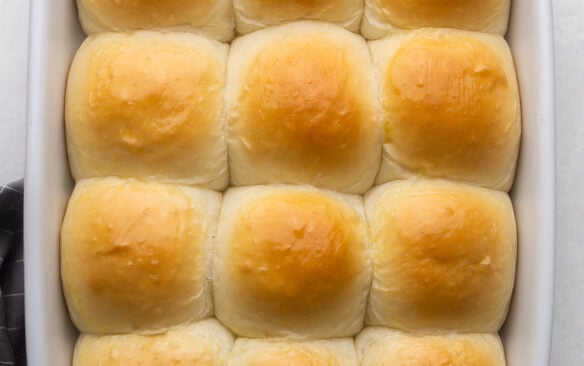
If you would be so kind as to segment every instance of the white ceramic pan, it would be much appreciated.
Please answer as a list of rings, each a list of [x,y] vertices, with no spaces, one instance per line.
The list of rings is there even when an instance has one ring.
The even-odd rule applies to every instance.
[[[58,248],[60,225],[72,185],[67,165],[64,135],[63,108],[66,77],[71,60],[83,37],[78,21],[73,0],[32,0],[30,33],[27,161],[25,183],[25,234],[26,325],[29,366],[53,366],[70,365],[73,347],[77,334],[68,317],[60,288]],[[518,220],[519,234],[519,257],[516,286],[510,314],[502,334],[509,366],[543,366],[549,363],[553,292],[554,235],[554,115],[552,10],[550,0],[514,0],[508,39],[515,57],[521,90],[523,113],[523,139],[517,179],[512,195]]]

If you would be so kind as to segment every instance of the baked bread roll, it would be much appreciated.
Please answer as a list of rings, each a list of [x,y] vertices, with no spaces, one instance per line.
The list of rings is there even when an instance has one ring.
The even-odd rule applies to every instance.
[[[260,340],[240,338],[236,340],[229,359],[229,366],[297,366],[301,365],[312,366],[357,366],[358,364],[354,341],[353,339],[334,339],[299,342],[282,339],[268,339]]]
[[[61,270],[63,289],[72,320],[80,331],[88,333],[154,333],[174,325],[205,318],[212,315],[212,303],[210,279],[211,255],[220,203],[220,193],[208,190],[111,178],[78,181],[68,205],[61,231]]]
[[[358,332],[363,324],[366,302],[371,279],[369,256],[369,240],[360,197],[318,190],[309,186],[293,186],[273,185],[229,189],[224,197],[218,229],[218,238],[213,270],[214,299],[217,318],[238,335],[253,338],[286,336],[292,339],[312,339],[350,336]]]
[[[215,189],[224,189],[228,183],[227,148],[224,136],[224,93],[227,46],[192,34],[162,34],[155,32],[139,32],[134,34],[103,34],[89,37],[77,52],[69,74],[66,99],[66,115],[67,141],[71,171],[76,180],[101,176],[137,177],[170,183],[195,184]]]
[[[365,0],[365,10],[360,33],[367,39],[377,39],[402,29],[412,29],[428,27],[451,28],[492,33],[502,35],[506,34],[509,18],[511,0],[443,0],[439,1],[433,0]]]
[[[274,26],[293,21],[304,20],[315,20],[333,23],[354,32],[358,32],[360,25],[364,7],[363,0],[334,0],[312,1],[297,0],[285,1],[263,0],[234,0],[237,30],[238,34],[246,34],[265,27]]]
[[[234,32],[234,20],[232,4],[230,0],[128,0],[77,0],[78,11],[81,24],[84,31],[88,35],[101,32],[124,32],[140,30],[158,30],[199,33],[213,39],[226,42],[232,39]]]
[[[488,333],[497,332],[505,319],[513,287],[516,261],[516,230],[513,209],[509,197],[505,193],[458,183],[431,180],[393,182],[375,189],[367,195],[365,205],[373,243],[373,282],[368,304],[367,323],[373,325],[381,325],[411,331],[450,331]]]
[[[233,344],[233,335],[213,318],[201,322],[182,327],[173,328],[163,334],[146,336],[136,334],[99,336],[93,335],[81,335],[75,347],[73,366],[162,366],[166,365],[181,366],[226,366],[229,352]]]
[[[347,193],[363,193],[372,185],[379,166],[382,137],[380,110],[371,61],[365,42],[361,37],[333,25],[315,22],[298,22],[262,30],[234,40],[229,57],[226,101],[228,108],[228,132],[229,154],[232,185],[238,186],[275,183],[304,183]]]
[[[386,328],[371,327],[364,330],[356,337],[356,344],[359,357],[360,366],[400,366],[423,365],[473,366],[505,366],[505,359],[502,345],[498,336],[494,334],[447,334],[434,336],[409,334]]]
[[[377,183],[420,176],[443,177],[508,191],[513,182],[521,132],[519,92],[512,57],[504,38],[497,36],[470,32],[442,29],[426,29],[398,34],[390,38],[369,43],[379,75],[381,100],[383,105],[386,136],[381,167]]]

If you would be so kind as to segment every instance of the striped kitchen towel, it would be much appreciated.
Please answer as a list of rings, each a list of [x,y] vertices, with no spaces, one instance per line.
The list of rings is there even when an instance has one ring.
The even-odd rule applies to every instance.
[[[24,268],[23,245],[23,180],[0,186],[0,366],[9,365],[26,366],[24,306]]]

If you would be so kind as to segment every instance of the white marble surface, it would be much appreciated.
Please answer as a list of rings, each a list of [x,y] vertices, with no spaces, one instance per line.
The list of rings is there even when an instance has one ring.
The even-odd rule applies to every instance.
[[[0,183],[5,183],[22,177],[24,173],[24,166],[26,111],[27,58],[28,36],[28,14],[29,0],[0,0],[0,71],[0,120]]]
[[[584,158],[584,79],[584,0],[554,0],[557,96],[557,175],[558,183],[557,228],[558,236],[557,245],[554,329],[551,366],[571,366],[584,365],[584,257],[584,169],[582,162]],[[22,177],[24,170],[25,117],[26,105],[26,75],[28,24],[28,0],[0,0],[0,111],[0,184]]]
[[[556,69],[557,177],[557,230],[555,310],[551,365],[584,365],[584,286],[584,184],[584,142],[584,51],[584,0],[554,0]]]

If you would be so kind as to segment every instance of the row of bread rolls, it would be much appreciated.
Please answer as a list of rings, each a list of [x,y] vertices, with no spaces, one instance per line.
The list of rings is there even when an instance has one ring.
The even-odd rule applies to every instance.
[[[385,328],[366,328],[354,340],[350,338],[307,341],[294,341],[282,339],[265,339],[261,340],[241,338],[234,340],[230,332],[212,318],[201,322],[182,327],[176,327],[164,334],[147,336],[134,334],[102,336],[92,335],[82,335],[76,345],[73,366],[131,366],[135,365],[146,366],[174,365],[179,366],[392,366],[428,365],[471,366],[505,366],[502,344],[498,336],[490,334],[471,334],[415,335]]]
[[[253,338],[284,337],[291,339],[313,339],[347,337],[357,334],[365,324],[426,333],[458,332],[496,333],[505,319],[514,282],[516,251],[516,232],[513,211],[508,195],[502,192],[444,180],[408,180],[389,183],[373,189],[364,198],[300,185],[273,185],[232,188],[223,195],[206,189],[117,178],[98,178],[78,182],[68,205],[61,233],[61,264],[63,289],[72,320],[80,331],[93,334],[120,333],[158,333],[174,326],[215,316],[238,336]]]
[[[463,1],[395,0],[326,0],[322,1],[306,0],[279,1],[269,0],[177,0],[142,1],[137,0],[77,0],[81,24],[87,34],[102,32],[119,32],[150,29],[176,31],[196,32],[221,41],[230,41],[235,33],[246,34],[262,28],[300,20],[313,20],[324,21],[338,25],[354,32],[360,31],[367,39],[377,39],[397,30],[425,27],[437,27],[454,28],[493,33],[502,35],[506,33],[510,7],[510,0],[467,0]]]
[[[76,180],[102,176],[134,177],[168,183],[199,185],[218,190],[233,186],[280,183],[307,184],[342,192],[362,194],[375,184],[415,177],[442,177],[507,191],[513,181],[520,136],[520,102],[513,61],[507,44],[501,36],[445,29],[426,29],[404,32],[367,44],[363,38],[331,24],[304,21],[266,29],[236,39],[231,47],[193,34],[146,32],[127,34],[108,33],[89,37],[80,48],[70,69],[66,101],[67,143],[72,174]]]

